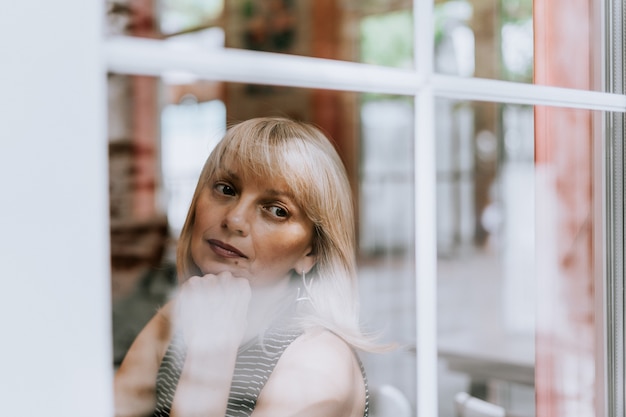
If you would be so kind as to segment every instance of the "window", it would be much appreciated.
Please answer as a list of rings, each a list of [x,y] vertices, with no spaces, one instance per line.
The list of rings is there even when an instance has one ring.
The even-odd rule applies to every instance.
[[[523,415],[619,415],[623,408],[623,302],[619,293],[623,279],[623,184],[622,115],[626,108],[621,77],[622,29],[618,1],[612,8],[599,1],[552,0],[485,2],[464,0],[407,2],[263,1],[244,0],[228,2],[163,2],[160,28],[153,31],[168,40],[115,37],[106,40],[107,64],[111,74],[135,76],[136,91],[160,91],[162,141],[157,147],[166,174],[171,147],[180,146],[184,131],[171,135],[175,111],[196,112],[218,99],[224,103],[223,123],[266,114],[280,114],[314,122],[324,128],[336,141],[351,178],[358,207],[359,231],[359,262],[365,321],[402,347],[388,355],[365,357],[373,388],[393,388],[413,413],[421,416],[454,415],[454,394],[464,390]],[[221,28],[226,47],[208,47],[200,33]],[[192,108],[172,100],[172,91],[201,92]]]
[[[8,415],[112,415],[110,376],[108,186],[139,188],[129,205],[116,205],[116,212],[144,216],[166,206],[160,186],[162,134],[158,116],[166,104],[181,104],[165,96],[167,83],[194,80],[198,104],[220,99],[238,117],[265,109],[310,117],[340,139],[346,164],[352,170],[355,190],[363,204],[379,193],[390,193],[358,215],[375,220],[372,210],[410,211],[412,224],[397,235],[396,219],[361,231],[361,267],[372,272],[361,288],[372,296],[364,315],[389,325],[385,338],[401,333],[409,343],[384,359],[392,368],[368,357],[373,380],[392,383],[408,401],[412,415],[433,416],[452,412],[451,397],[472,375],[445,345],[441,331],[457,331],[457,336],[486,329],[464,311],[482,312],[473,306],[506,303],[505,315],[486,315],[485,320],[517,329],[521,347],[529,341],[536,353],[517,375],[531,383],[488,383],[475,377],[474,392],[526,413],[529,396],[536,415],[624,416],[624,112],[624,13],[621,1],[545,0],[525,1],[280,1],[283,30],[271,31],[254,1],[162,1],[173,17],[157,23],[155,10],[129,9],[127,2],[107,1],[110,18],[103,29],[103,3],[71,0],[38,3],[35,15],[30,2],[14,2],[0,14],[0,41],[5,58],[1,70],[0,176],[3,190],[0,243],[5,278],[2,326],[5,335],[3,376],[13,384],[3,403]],[[137,163],[133,181],[107,184],[104,73],[109,72],[109,99],[125,94],[142,105],[109,107],[109,151],[116,154],[122,172]],[[410,39],[389,60],[372,60],[360,44],[374,41],[367,33],[393,21],[395,36],[410,27]],[[222,27],[226,49],[183,45],[163,40]],[[376,137],[390,138],[397,145],[384,158],[398,158],[394,152],[402,146],[412,159],[390,168],[372,163],[371,153],[387,152]],[[226,101],[234,94],[253,94],[236,109]],[[533,264],[538,282],[534,294],[524,277]],[[154,237],[164,230],[158,221],[140,225]],[[151,253],[130,253],[121,258],[126,266]],[[410,198],[390,200],[404,188],[410,172]],[[523,313],[533,300],[539,319],[531,322]],[[476,282],[495,279],[500,280],[480,293]],[[391,117],[372,116],[412,113],[391,126]],[[396,322],[375,314],[394,310]],[[400,299],[393,297],[394,284],[403,289]],[[468,273],[477,263],[481,271],[496,274]],[[242,16],[239,27],[227,22]],[[259,42],[259,35],[269,36],[268,43]],[[133,121],[122,118],[134,111]],[[316,111],[300,113],[308,105]],[[488,182],[476,182],[478,173]]]

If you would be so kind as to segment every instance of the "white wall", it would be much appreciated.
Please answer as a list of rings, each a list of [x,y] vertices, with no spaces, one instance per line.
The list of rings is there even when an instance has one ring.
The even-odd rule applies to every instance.
[[[4,416],[112,416],[108,237],[107,154],[105,124],[105,74],[101,59],[101,25],[104,14],[103,1],[67,0],[4,1],[0,15],[0,262],[2,277],[0,309],[1,358],[0,397]]]

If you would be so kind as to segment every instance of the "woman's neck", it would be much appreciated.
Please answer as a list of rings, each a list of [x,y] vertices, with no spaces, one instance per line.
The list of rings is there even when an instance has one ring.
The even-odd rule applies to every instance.
[[[275,317],[278,311],[284,303],[285,297],[291,292],[290,279],[288,278],[274,285],[263,287],[253,287],[247,315],[248,323],[244,341],[259,334],[269,326]]]

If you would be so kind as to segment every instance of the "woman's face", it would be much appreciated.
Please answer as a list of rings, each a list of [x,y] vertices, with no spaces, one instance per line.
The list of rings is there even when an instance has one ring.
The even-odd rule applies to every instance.
[[[248,279],[253,287],[267,286],[286,280],[293,269],[298,273],[309,270],[315,264],[315,257],[311,255],[313,232],[313,224],[295,202],[284,181],[268,181],[262,178],[244,178],[240,166],[227,166],[218,171],[212,180],[207,183],[201,191],[197,202],[191,240],[191,257],[203,274],[216,274],[227,270],[235,276]]]

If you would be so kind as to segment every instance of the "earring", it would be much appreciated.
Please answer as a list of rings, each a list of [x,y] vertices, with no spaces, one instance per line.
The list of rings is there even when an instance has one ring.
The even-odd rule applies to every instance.
[[[306,278],[305,272],[303,268],[301,275],[302,275],[302,281],[304,286],[307,291],[310,289],[310,282],[307,283]]]
[[[302,296],[300,295],[301,289],[299,286],[298,289],[296,301],[303,301],[311,299],[308,296],[309,284],[307,284],[306,279],[305,271],[303,269],[302,271],[302,281],[304,289],[304,295]]]

